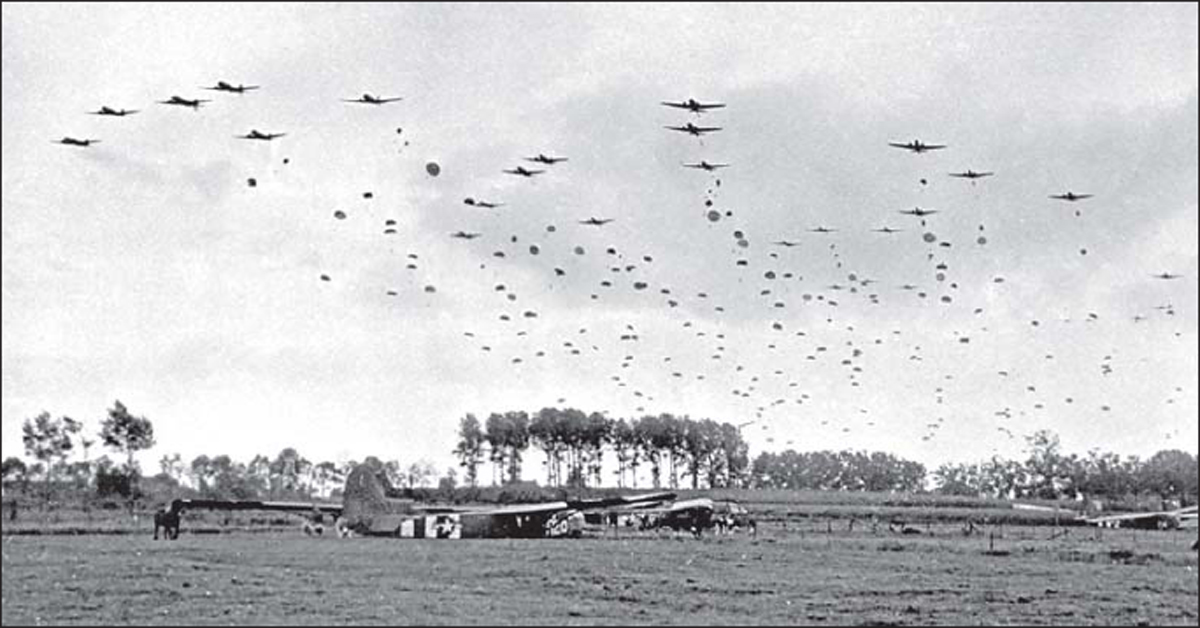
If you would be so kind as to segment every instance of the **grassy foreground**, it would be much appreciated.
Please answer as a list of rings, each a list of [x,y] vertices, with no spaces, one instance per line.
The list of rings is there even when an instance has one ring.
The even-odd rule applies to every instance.
[[[873,535],[865,531],[808,532],[771,525],[753,539],[745,535],[702,539],[644,536],[571,540],[411,541],[380,539],[306,538],[296,531],[270,534],[184,535],[176,542],[153,542],[146,536],[4,537],[2,624],[89,623],[226,624],[531,623],[746,624],[1112,624],[1197,625],[1197,560],[1190,533],[1109,531],[1101,538],[1073,534],[1050,542],[1043,528],[997,540],[998,555],[984,555],[989,539],[951,534],[928,536]]]

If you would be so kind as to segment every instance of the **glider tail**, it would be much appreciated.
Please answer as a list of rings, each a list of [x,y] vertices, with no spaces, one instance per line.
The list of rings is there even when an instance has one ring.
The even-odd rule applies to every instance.
[[[369,533],[376,523],[388,516],[413,512],[412,500],[391,498],[387,495],[390,485],[382,469],[374,465],[364,463],[356,466],[346,479],[344,489],[342,521],[345,528],[363,533]]]

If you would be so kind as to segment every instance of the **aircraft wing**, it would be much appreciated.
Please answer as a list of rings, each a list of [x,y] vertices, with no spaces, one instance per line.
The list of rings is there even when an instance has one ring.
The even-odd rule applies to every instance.
[[[1196,521],[1196,507],[1190,508],[1171,511],[1131,513],[1088,518],[1084,520],[1087,524],[1105,527],[1166,528],[1180,527],[1185,521]]]
[[[567,503],[570,508],[578,510],[598,509],[620,507],[652,506],[675,500],[676,494],[668,492],[661,492],[643,495],[629,496],[621,496],[575,500]]]
[[[249,500],[179,499],[175,499],[171,505],[171,509],[176,512],[191,509],[226,510],[232,511],[253,510],[284,512],[291,512],[301,514],[308,514],[314,511],[339,517],[343,510],[342,504],[311,502],[281,502]]]

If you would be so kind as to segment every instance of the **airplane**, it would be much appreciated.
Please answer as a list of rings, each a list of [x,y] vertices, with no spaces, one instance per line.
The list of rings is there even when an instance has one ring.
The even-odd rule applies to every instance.
[[[368,93],[364,93],[359,99],[342,99],[343,102],[366,104],[379,105],[402,100],[402,97],[381,98],[373,96]]]
[[[469,197],[464,200],[464,204],[471,206],[486,208],[495,208],[503,206],[503,203],[497,203],[474,199],[474,198]]]
[[[913,141],[906,144],[891,142],[889,142],[889,146],[906,149],[918,154],[926,151],[942,149],[946,147],[946,145],[935,145],[925,144],[918,140],[914,139]]]
[[[458,231],[450,235],[455,238],[470,240],[478,237],[482,234],[473,232]]]
[[[877,229],[872,229],[873,233],[874,232],[889,234],[896,233],[904,230],[895,229],[885,226]]]
[[[721,130],[721,127],[698,127],[689,122],[684,126],[680,127],[664,126],[664,128],[688,133],[698,137],[705,133],[713,132]]]
[[[545,170],[528,170],[521,166],[517,166],[515,169],[509,170],[504,170],[503,172],[516,175],[520,175],[526,177],[531,177],[545,172]]]
[[[726,107],[724,103],[713,103],[705,104],[689,98],[688,100],[679,102],[660,101],[662,105],[682,109],[686,109],[698,115],[707,110]]]
[[[798,244],[800,243],[786,240],[781,240],[779,241],[772,242],[772,244],[787,247],[789,248],[800,245]]]
[[[967,171],[958,173],[949,173],[948,176],[961,178],[976,179],[994,175],[994,172],[978,172],[968,169]]]
[[[186,99],[173,94],[168,101],[157,101],[161,104],[192,107],[195,111],[199,109],[202,103],[210,102],[209,100],[199,99]]]
[[[70,137],[63,137],[62,139],[51,143],[83,147],[87,147],[94,143],[99,143],[100,139],[82,139],[82,140]]]
[[[899,213],[913,216],[922,217],[933,214],[938,213],[938,210],[927,210],[916,207],[911,210],[900,210]]]
[[[829,233],[836,232],[838,229],[832,229],[820,226],[812,228],[807,231],[818,233]]]
[[[121,117],[136,113],[141,110],[128,110],[124,109],[116,110],[106,106],[102,106],[98,111],[87,112],[94,115],[101,115]]]
[[[550,157],[540,153],[535,157],[529,157],[523,158],[527,161],[536,162],[551,165],[561,162],[568,161],[568,158],[562,157]]]
[[[1183,275],[1166,272],[1151,276],[1153,277],[1166,280],[1170,280],[1179,278]]]
[[[262,133],[253,128],[247,135],[235,136],[237,138],[253,140],[262,140],[269,141],[282,136],[286,135],[286,133]]]
[[[665,493],[572,500],[503,507],[424,507],[409,499],[399,498],[379,467],[364,463],[356,466],[346,479],[342,504],[175,499],[163,514],[174,516],[177,529],[179,514],[194,509],[233,510],[263,510],[307,514],[314,519],[328,515],[335,517],[339,536],[376,536],[398,538],[471,539],[476,538],[556,538],[581,536],[586,513],[601,510],[665,507],[679,517],[691,515],[697,522],[710,523],[712,509],[711,500],[674,503],[675,493]]]
[[[202,87],[202,89],[217,91],[221,91],[241,94],[247,91],[258,89],[261,86],[254,85],[248,86],[240,84],[238,86],[234,86],[224,81],[218,81],[215,86]]]
[[[602,226],[607,223],[611,222],[616,219],[600,219],[593,217],[586,220],[578,221],[582,224],[594,226]]]
[[[1158,529],[1162,530],[1177,529],[1187,526],[1194,526],[1197,519],[1197,505],[1176,510],[1133,513],[1093,517],[1080,517],[1080,519],[1090,525],[1113,528]]]
[[[684,167],[702,169],[710,172],[723,167],[727,167],[731,164],[711,164],[704,160],[702,160],[698,163],[690,164],[683,164]]]
[[[1069,191],[1064,194],[1056,195],[1050,195],[1049,198],[1068,201],[1072,202],[1089,198],[1093,196],[1092,194],[1075,194]]]

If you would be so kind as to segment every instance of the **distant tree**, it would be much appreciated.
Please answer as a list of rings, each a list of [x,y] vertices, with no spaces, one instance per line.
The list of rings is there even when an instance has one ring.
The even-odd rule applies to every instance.
[[[438,481],[438,492],[441,498],[448,501],[453,499],[457,485],[457,474],[454,467],[448,467],[445,474]]]
[[[162,474],[172,479],[181,484],[185,469],[179,452],[170,455],[164,454],[159,461],[160,470]]]
[[[529,428],[530,441],[544,452],[546,458],[547,484],[551,486],[561,486],[563,481],[562,474],[562,468],[564,464],[564,458],[567,454],[567,418],[562,411],[556,408],[544,408],[533,415]]]
[[[507,483],[513,483],[521,481],[521,474],[523,454],[529,447],[531,440],[529,430],[530,422],[529,415],[523,411],[504,413],[504,430],[503,445],[507,451]]]
[[[270,494],[275,497],[295,498],[301,491],[301,476],[309,463],[293,447],[285,447],[270,464]]]
[[[980,490],[978,467],[973,465],[956,463],[944,463],[934,471],[934,480],[937,493],[945,495],[970,496],[979,496]]]
[[[432,478],[436,475],[436,469],[430,461],[421,460],[409,465],[404,472],[403,478],[406,488],[411,489],[423,486]]]
[[[459,421],[459,441],[453,453],[459,459],[459,463],[466,471],[466,481],[469,487],[476,487],[478,483],[478,468],[482,461],[485,438],[478,419],[472,414],[469,413]]]
[[[1153,494],[1165,499],[1184,500],[1189,497],[1194,503],[1197,489],[1197,459],[1188,453],[1178,450],[1164,450],[1156,453],[1144,462],[1137,476],[1138,484],[1142,491]]]
[[[388,461],[382,465],[383,474],[387,479],[389,484],[395,487],[405,486],[406,482],[406,471],[402,465],[398,460],[393,459]]]
[[[43,464],[43,469],[45,469],[43,499],[46,504],[50,502],[52,494],[52,485],[56,461],[61,465],[74,445],[62,419],[52,419],[48,412],[43,412],[34,418],[26,420],[23,424],[23,441],[26,453]]]
[[[314,466],[314,475],[318,497],[327,498],[335,484],[340,484],[344,481],[338,467],[335,463],[327,461],[323,461]]]
[[[189,476],[191,477],[193,486],[203,497],[214,497],[212,492],[215,475],[215,470],[211,459],[206,455],[203,454],[193,459],[189,466]]]
[[[484,437],[489,449],[489,459],[493,464],[493,485],[497,485],[503,482],[506,468],[506,461],[509,454],[508,442],[509,438],[509,425],[506,417],[499,413],[491,413],[486,420]]]
[[[1059,437],[1054,432],[1047,430],[1040,430],[1026,437],[1028,456],[1025,465],[1031,484],[1030,489],[1036,497],[1046,499],[1058,499],[1063,493],[1069,477],[1066,458],[1062,455]]]
[[[28,467],[20,458],[14,457],[5,458],[0,465],[0,471],[2,471],[3,482],[5,486],[13,486],[23,495],[26,491],[28,480]]]
[[[618,468],[616,472],[619,487],[624,488],[626,472],[631,468],[631,460],[635,447],[634,432],[628,421],[621,419],[613,423],[610,436],[612,449],[617,459]],[[636,476],[634,482],[636,483]]]
[[[267,457],[261,454],[256,454],[246,466],[246,480],[253,488],[256,494],[261,495],[270,495],[271,485],[271,460]]]
[[[125,469],[130,479],[132,496],[136,497],[137,482],[140,472],[134,457],[137,452],[154,446],[155,442],[152,422],[144,417],[134,417],[118,399],[108,412],[108,416],[102,423],[101,439],[106,446],[126,454],[126,464]]]

